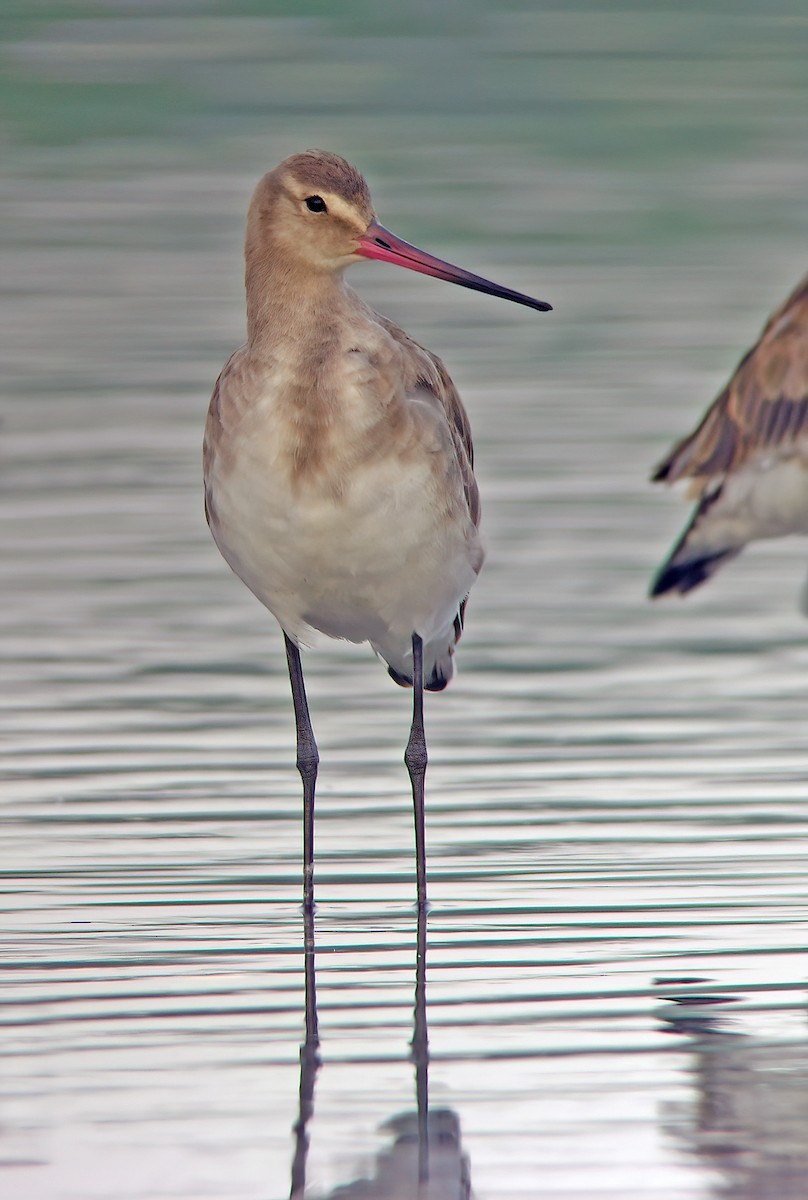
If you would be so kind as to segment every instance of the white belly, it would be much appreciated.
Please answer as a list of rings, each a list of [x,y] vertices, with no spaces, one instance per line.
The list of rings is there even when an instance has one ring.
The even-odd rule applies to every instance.
[[[465,505],[445,493],[450,481],[441,477],[435,453],[425,450],[422,457],[401,462],[391,455],[365,464],[346,479],[329,472],[315,484],[292,486],[282,447],[273,447],[272,437],[243,427],[225,457],[214,458],[208,478],[212,533],[226,561],[295,641],[310,642],[312,631],[355,642],[370,641],[389,663],[401,662],[408,656],[413,631],[429,643],[450,632],[460,601],[468,594],[482,562],[482,547]]]
[[[808,534],[808,463],[794,455],[789,458],[772,456],[769,460],[751,464],[726,480],[719,497],[709,508],[697,525],[691,538],[693,546],[710,550],[743,546],[751,540],[797,534]]]

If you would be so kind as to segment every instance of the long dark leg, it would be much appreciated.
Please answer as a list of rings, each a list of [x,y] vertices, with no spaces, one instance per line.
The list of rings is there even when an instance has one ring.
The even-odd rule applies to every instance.
[[[314,902],[313,877],[314,837],[314,811],[315,789],[319,757],[309,714],[299,649],[284,632],[286,652],[295,714],[297,747],[296,764],[303,782],[303,871],[304,911],[312,911]]]
[[[424,782],[428,758],[423,719],[423,645],[421,637],[414,633],[412,637],[413,659],[413,716],[409,739],[404,758],[410,777],[412,788],[414,809],[418,910],[425,910],[427,903],[424,801]]]

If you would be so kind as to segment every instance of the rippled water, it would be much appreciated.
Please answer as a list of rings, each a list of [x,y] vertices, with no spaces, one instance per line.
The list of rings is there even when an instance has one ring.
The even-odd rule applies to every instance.
[[[2,504],[3,950],[0,1192],[12,1198],[270,1198],[303,1186],[308,1197],[459,1197],[469,1183],[479,1200],[805,1198],[808,1162],[806,625],[794,606],[806,559],[802,542],[755,547],[686,603],[646,603],[647,580],[687,515],[681,500],[644,483],[651,466],[711,399],[770,311],[804,271],[808,22],[801,4],[625,7],[420,4],[380,10],[353,2],[336,17],[312,3],[271,18],[260,4],[12,6],[2,45],[9,116],[4,192]],[[326,646],[305,660],[322,761],[318,802],[316,951],[310,958],[307,1042],[300,882],[300,801],[287,682],[279,630],[221,563],[202,519],[198,446],[211,384],[242,332],[240,237],[252,182],[284,154],[311,143],[346,152],[369,175],[382,219],[405,237],[556,304],[546,318],[376,265],[354,271],[362,294],[443,355],[467,402],[475,430],[490,559],[471,600],[456,683],[428,703],[427,831],[432,908],[418,974],[411,817],[403,755],[409,705],[365,648]]]

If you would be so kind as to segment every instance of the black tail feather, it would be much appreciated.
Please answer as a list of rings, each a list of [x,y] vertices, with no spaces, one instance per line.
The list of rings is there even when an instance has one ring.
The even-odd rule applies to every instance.
[[[734,548],[682,561],[676,561],[680,547],[662,567],[653,581],[649,594],[652,599],[669,592],[687,593],[708,580],[723,563],[737,555],[740,551]]]
[[[431,676],[423,682],[425,690],[435,692],[441,691],[445,689],[449,681],[438,669],[437,664],[433,669]],[[405,675],[395,670],[388,665],[388,673],[395,683],[404,688],[409,688],[413,686],[413,680],[411,676]]]
[[[699,552],[687,547],[697,529],[708,516],[710,510],[722,496],[723,483],[702,496],[694,511],[690,520],[654,579],[649,592],[650,599],[670,592],[677,592],[683,595],[696,588],[709,579],[722,564],[736,556],[744,546],[731,546],[709,553]],[[661,473],[669,464],[664,462],[659,469]],[[665,478],[659,472],[655,478]]]

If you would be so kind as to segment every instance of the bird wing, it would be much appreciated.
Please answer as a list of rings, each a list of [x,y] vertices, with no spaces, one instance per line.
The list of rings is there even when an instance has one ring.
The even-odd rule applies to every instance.
[[[416,369],[411,385],[413,392],[428,390],[442,408],[454,443],[456,460],[462,479],[465,497],[470,517],[475,527],[479,527],[481,518],[480,495],[473,469],[474,453],[471,428],[467,413],[452,379],[440,358],[414,340],[396,324],[380,314],[373,314],[393,338],[406,350]],[[459,640],[463,631],[468,595],[461,602],[454,622],[455,640]]]
[[[743,358],[730,381],[710,407],[694,432],[678,442],[652,475],[653,480],[671,483],[689,476],[702,484],[697,491],[702,491],[710,480],[744,466],[752,459],[767,452],[793,450],[799,442],[808,442],[808,278],[807,274],[794,291],[769,319],[758,342]]]
[[[211,487],[211,472],[217,446],[223,438],[228,408],[232,402],[227,387],[228,382],[233,374],[239,372],[245,357],[245,347],[242,346],[234,352],[226,362],[215,383],[209,406],[203,441],[203,478],[205,487],[204,500],[204,513],[209,526],[213,531],[216,517]]]
[[[380,314],[375,313],[374,317],[386,330],[408,353],[413,365],[413,376],[409,387],[413,392],[428,391],[442,408],[453,440],[470,516],[475,526],[479,526],[481,515],[479,491],[473,471],[474,456],[472,434],[469,419],[454,383],[440,358],[418,343],[396,324]]]

